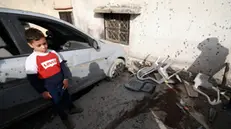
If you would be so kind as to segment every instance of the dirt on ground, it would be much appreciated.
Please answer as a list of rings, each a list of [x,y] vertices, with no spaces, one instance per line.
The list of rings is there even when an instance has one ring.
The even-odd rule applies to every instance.
[[[86,90],[82,93],[78,93],[73,96],[75,99],[74,103],[81,106],[85,110],[79,114],[75,114],[70,117],[77,124],[76,129],[197,129],[202,125],[196,119],[203,121],[212,129],[230,129],[231,125],[230,115],[225,111],[221,110],[220,106],[212,107],[208,104],[204,98],[200,96],[197,98],[189,98],[186,93],[185,88],[181,85],[177,86],[180,92],[180,95],[173,90],[169,89],[164,85],[157,86],[155,94],[151,94],[143,92],[135,92],[124,88],[123,84],[127,83],[132,76],[128,73],[124,73],[124,74],[111,81],[102,80],[93,87]],[[12,125],[9,129],[65,129],[65,128],[60,119],[52,110],[52,108],[48,108],[41,111],[32,116]],[[197,113],[190,114],[179,108],[179,96],[189,103],[189,105],[194,105],[193,110],[200,112],[199,117],[191,117]],[[215,120],[211,123],[208,122],[208,112],[210,108],[216,109],[217,113]],[[85,94],[81,96],[80,94]]]

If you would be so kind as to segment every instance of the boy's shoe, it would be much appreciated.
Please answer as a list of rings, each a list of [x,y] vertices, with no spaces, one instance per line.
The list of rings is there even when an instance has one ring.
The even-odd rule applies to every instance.
[[[73,121],[68,118],[67,120],[62,120],[62,121],[66,127],[68,129],[74,129],[76,125]]]
[[[69,114],[72,114],[79,113],[83,112],[83,108],[82,108],[78,106],[78,107],[75,106],[73,107],[69,110]]]

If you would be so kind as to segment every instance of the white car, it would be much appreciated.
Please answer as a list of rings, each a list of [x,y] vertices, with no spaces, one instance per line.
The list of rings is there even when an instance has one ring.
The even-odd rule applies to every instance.
[[[126,63],[126,53],[122,47],[114,43],[107,41],[94,39],[94,38],[78,29],[74,26],[64,21],[57,18],[42,14],[19,10],[15,10],[3,8],[0,8],[0,82],[0,128],[10,124],[15,121],[30,115],[45,107],[50,104],[50,103],[42,98],[41,95],[36,92],[26,79],[26,75],[24,67],[26,57],[33,51],[31,49],[27,44],[24,33],[26,28],[32,26],[36,26],[46,30],[46,37],[50,49],[56,50],[66,61],[72,75],[72,82],[69,90],[71,93],[75,93],[106,77],[114,77],[122,72]]]

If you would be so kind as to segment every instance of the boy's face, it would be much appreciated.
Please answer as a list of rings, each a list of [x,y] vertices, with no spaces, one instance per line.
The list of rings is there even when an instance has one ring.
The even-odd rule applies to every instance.
[[[30,43],[27,44],[33,49],[38,52],[42,52],[43,53],[47,52],[48,47],[47,42],[45,38],[46,37],[42,37],[42,38],[36,41],[37,40],[34,40]]]

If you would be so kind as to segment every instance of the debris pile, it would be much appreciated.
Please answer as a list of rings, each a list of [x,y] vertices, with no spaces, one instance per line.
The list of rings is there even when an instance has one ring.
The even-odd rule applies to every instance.
[[[162,61],[159,61],[159,57],[154,63],[147,62],[148,55],[142,62],[134,62],[135,67],[131,72],[133,76],[128,83],[123,86],[130,90],[138,92],[146,92],[150,93],[153,98],[151,99],[158,99],[158,94],[162,94],[166,90],[162,85],[166,86],[176,92],[177,97],[177,101],[175,101],[175,105],[183,112],[194,119],[199,124],[197,128],[201,128],[210,129],[212,125],[213,121],[215,121],[217,113],[217,107],[210,107],[213,106],[220,105],[228,101],[231,91],[231,90],[227,85],[227,79],[229,68],[229,64],[227,63],[224,64],[225,68],[224,76],[223,76],[221,85],[211,81],[212,77],[199,72],[196,76],[187,71],[184,71],[184,69],[176,71],[170,67],[172,62],[168,63],[169,57],[168,57]],[[197,108],[200,104],[207,107]],[[156,104],[152,106],[157,106]],[[207,111],[205,114],[205,109]]]

